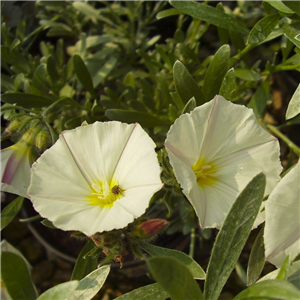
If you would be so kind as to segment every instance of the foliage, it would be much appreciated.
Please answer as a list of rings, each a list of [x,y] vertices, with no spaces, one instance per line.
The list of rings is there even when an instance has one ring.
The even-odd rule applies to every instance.
[[[10,140],[15,145],[32,130],[34,142],[30,144],[33,161],[54,144],[62,131],[98,121],[117,121],[140,124],[155,142],[162,173],[163,189],[154,195],[145,216],[131,224],[122,231],[117,230],[92,237],[79,255],[70,281],[53,287],[38,297],[24,258],[13,251],[2,249],[1,275],[4,289],[12,299],[47,299],[59,295],[65,299],[91,299],[97,294],[109,274],[111,261],[122,263],[123,256],[129,250],[139,258],[145,259],[152,277],[158,282],[121,295],[118,299],[149,299],[149,293],[159,299],[183,299],[217,299],[236,265],[246,242],[255,218],[260,211],[264,190],[264,174],[257,175],[238,196],[226,218],[214,242],[206,273],[193,257],[195,250],[195,233],[202,238],[211,235],[211,229],[201,229],[194,211],[184,195],[176,179],[164,145],[170,126],[182,115],[207,102],[219,93],[231,102],[251,107],[262,126],[281,140],[285,170],[294,165],[300,155],[299,145],[286,133],[300,125],[300,107],[299,86],[290,91],[289,102],[283,116],[269,121],[275,102],[273,95],[277,76],[300,76],[300,13],[295,1],[235,1],[234,2],[158,1],[61,1],[15,2],[2,1],[1,50],[2,72],[1,76],[3,129],[2,141]],[[233,299],[296,299],[300,297],[298,276],[300,268],[296,257],[294,263],[286,259],[279,270],[277,278],[271,273],[267,279],[259,279],[265,263],[263,227],[257,235],[252,248],[247,268],[247,286]],[[158,215],[167,218],[170,224],[165,234],[177,232],[191,237],[190,256],[167,248],[154,246],[148,243],[155,235],[141,238],[133,234],[142,223]],[[23,203],[23,197],[18,197],[2,210],[1,231],[16,217]],[[104,253],[107,257],[97,266],[99,253]],[[195,279],[204,280],[204,291],[201,287]],[[164,31],[165,27],[171,27],[172,33]],[[43,220],[49,226],[50,222]]]

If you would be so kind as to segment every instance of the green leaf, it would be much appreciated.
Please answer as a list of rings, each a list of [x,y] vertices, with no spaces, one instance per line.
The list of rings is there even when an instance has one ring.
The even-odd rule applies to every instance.
[[[288,255],[283,262],[278,274],[276,277],[276,279],[283,280],[287,280],[288,276],[289,269],[290,265],[290,259]]]
[[[45,219],[41,221],[41,225],[42,224],[47,227],[52,229],[56,229],[58,228],[54,226],[52,222],[47,219]]]
[[[176,90],[182,101],[185,105],[192,97],[194,97],[198,105],[200,105],[206,102],[204,96],[202,92],[195,81],[186,68],[181,62],[177,60],[174,65],[173,70],[174,83],[176,88]]]
[[[175,250],[165,248],[152,245],[153,244],[145,243],[141,243],[140,246],[149,254],[154,257],[156,257],[165,256],[170,257],[185,265],[191,273],[194,279],[205,279],[205,273],[204,271],[199,264],[194,261],[191,257],[182,252]]]
[[[296,46],[300,49],[300,32],[299,34],[300,26],[300,22],[292,24],[290,24],[282,23],[282,28],[285,36]]]
[[[265,40],[277,25],[279,18],[279,17],[278,13],[274,13],[266,16],[256,23],[252,29],[248,37],[247,44],[257,44]]]
[[[210,63],[205,75],[203,87],[203,92],[207,100],[211,99],[218,94],[224,78],[228,70],[229,65],[230,53],[230,49],[229,45],[222,45],[218,50]]]
[[[105,113],[105,114],[109,119],[123,122],[132,123],[136,122],[140,124],[141,126],[146,127],[150,127],[148,128],[159,126],[167,126],[171,125],[169,121],[165,120],[162,119],[149,113],[142,112],[130,110],[130,111],[125,110],[121,109],[107,109]]]
[[[282,1],[285,6],[286,6],[294,12],[300,16],[300,6],[298,1],[286,1],[284,0]]]
[[[89,274],[81,280],[80,281],[78,286],[75,290],[66,300],[90,300],[96,295],[103,285],[108,275],[110,270],[110,266],[106,265]]]
[[[156,17],[158,20],[161,19],[165,18],[170,16],[182,14],[181,13],[179,10],[172,8],[171,9],[165,10],[158,13]]]
[[[264,229],[262,228],[256,238],[250,253],[247,271],[247,285],[251,285],[255,283],[259,277],[263,269],[265,262],[265,257],[264,240],[263,235]]]
[[[283,4],[282,1],[267,0],[263,1],[269,4],[273,7],[279,11],[284,13],[287,14],[293,14],[293,11]]]
[[[74,55],[73,56],[73,64],[76,75],[79,80],[85,89],[91,94],[93,98],[97,98],[94,88],[92,79],[90,74],[86,66],[81,57],[77,54],[76,54]]]
[[[234,68],[232,68],[228,70],[222,82],[222,84],[220,88],[219,94],[225,98],[225,99],[229,100],[231,99],[231,95],[234,90],[236,85],[235,78],[235,72]]]
[[[290,266],[289,271],[288,278],[287,280],[300,290],[300,261],[296,261]]]
[[[37,297],[36,291],[31,279],[30,275],[25,262],[21,257],[14,253],[10,252],[1,252],[1,272],[2,280],[10,296],[14,300],[18,300],[22,299],[31,300],[35,300]]]
[[[300,114],[300,84],[299,84],[290,101],[287,109],[286,116],[286,120],[293,118],[299,114]]]
[[[91,240],[89,240],[85,245],[81,251],[76,261],[76,263],[72,273],[71,280],[80,280],[85,276],[97,268],[97,257],[89,256],[85,256],[87,257],[83,258],[88,252],[95,248],[95,243]]]
[[[157,257],[151,258],[146,261],[150,271],[154,278],[169,294],[172,300],[203,300],[203,295],[199,287],[194,279],[192,275],[185,265],[172,258],[161,256],[163,257]]]
[[[184,108],[184,104],[181,99],[177,92],[170,92],[170,94],[174,103],[178,109],[178,110],[182,110]]]
[[[99,11],[97,10],[92,6],[87,3],[82,2],[78,1],[78,2],[76,1],[71,4],[76,8],[76,9],[88,17],[95,23],[96,23],[99,18]]]
[[[262,83],[262,84],[256,91],[252,98],[251,99],[249,104],[248,107],[253,109],[254,113],[255,114],[257,118],[261,117],[265,109],[267,102],[269,98],[269,89],[270,85],[269,78]]]
[[[111,57],[101,68],[93,77],[93,83],[94,87],[97,87],[109,74],[114,68],[117,62],[117,58],[115,57]]]
[[[1,95],[1,100],[6,103],[15,104],[16,104],[25,108],[39,108],[51,105],[54,101],[54,100],[40,96],[32,94],[24,93],[7,93]]]
[[[295,299],[295,300],[300,298],[300,291],[292,284],[286,281],[278,280],[265,280],[267,281],[260,282],[248,288],[237,295],[233,300],[241,300],[245,299],[249,300],[264,299],[275,299],[288,300]]]
[[[2,210],[1,215],[1,230],[3,230],[15,217],[18,213],[22,206],[24,199],[25,198],[20,196],[15,199]]]
[[[254,70],[244,69],[236,69],[235,72],[236,77],[237,77],[244,80],[249,81],[257,81],[261,79],[261,75],[255,71]]]
[[[121,296],[117,298],[114,299],[117,300],[154,300],[152,299],[160,300],[164,300],[168,298],[169,298],[169,294],[157,283],[154,283],[134,290]]]
[[[196,2],[192,1],[175,1],[171,0],[170,4],[177,9],[191,16],[209,23],[219,27],[224,28],[228,30],[237,32],[242,33],[248,33],[248,28],[241,22],[240,22],[230,15],[229,15],[222,11],[210,6]]]
[[[245,244],[259,210],[263,198],[266,182],[265,174],[261,173],[252,179],[238,197],[232,206],[216,239],[209,262],[204,289],[204,295],[206,300],[216,300],[220,294],[222,289],[235,266],[239,256]]]
[[[188,113],[195,109],[195,108],[197,105],[196,101],[194,97],[192,97],[186,104],[181,113],[182,114]]]
[[[38,300],[64,300],[78,287],[79,283],[79,281],[75,280],[73,281],[71,281],[59,284],[49,289],[42,294],[36,299]]]

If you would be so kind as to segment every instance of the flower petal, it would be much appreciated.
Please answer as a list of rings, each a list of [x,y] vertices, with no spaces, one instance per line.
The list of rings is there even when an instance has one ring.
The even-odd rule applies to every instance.
[[[300,173],[300,162],[298,162],[294,168],[286,175],[281,180],[271,193],[265,205],[266,219],[266,223],[264,233],[266,259],[279,268],[287,255],[290,255],[290,259],[293,260],[300,252]]]
[[[1,151],[1,190],[7,192],[19,195],[27,198],[27,189],[29,185],[30,181],[30,148],[26,146],[23,142],[19,142],[14,145]]]
[[[99,232],[122,228],[144,213],[153,194],[162,187],[160,176],[160,170],[156,154],[154,150],[155,144],[141,127],[137,124],[123,124],[118,122],[93,123],[95,124],[80,127],[73,130],[63,132],[57,142],[40,157],[32,167],[32,176],[29,191],[35,209],[44,217],[52,221],[55,226],[64,230],[78,230],[89,236]],[[117,184],[117,192],[112,190],[113,186]]]
[[[247,148],[276,139],[261,127],[257,121],[253,111],[245,106],[234,104],[220,96],[217,96],[210,102],[212,106],[211,113],[208,118],[208,124],[203,141],[202,146],[198,154],[204,156],[208,162],[209,161],[243,149]],[[196,108],[192,113],[197,114]]]
[[[61,134],[73,157],[78,168],[89,183],[95,182],[95,181],[100,179],[111,178],[120,158],[135,127],[135,124],[128,124],[117,122],[104,122],[106,123],[95,122],[95,124],[79,127],[73,130],[65,131]]]
[[[282,169],[279,158],[279,144],[276,138],[271,135],[260,126],[252,110],[240,105],[234,104],[217,95],[213,100],[193,110],[190,114],[186,114],[177,119],[168,132],[165,145],[177,180],[181,186],[184,193],[195,209],[201,227],[219,227],[224,220],[232,204],[240,193],[254,176],[261,172],[265,173],[267,180],[265,195],[269,194],[280,179],[279,175]],[[263,221],[264,213],[260,213],[254,226]]]
[[[157,156],[154,150],[155,146],[154,142],[150,138],[141,127],[139,124],[135,124],[131,133],[129,137],[119,160],[113,176],[119,180],[122,184],[121,188],[126,190],[135,187],[147,185],[159,185],[162,187],[161,181],[159,176],[160,172],[159,164],[152,162],[157,162]]]

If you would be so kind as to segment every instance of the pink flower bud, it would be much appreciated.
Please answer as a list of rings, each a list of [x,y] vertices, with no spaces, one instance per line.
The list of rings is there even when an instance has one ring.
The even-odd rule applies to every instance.
[[[160,231],[168,226],[169,222],[163,219],[149,219],[151,220],[147,220],[141,223],[134,228],[133,229],[131,233],[135,236],[141,238],[150,238],[156,234],[160,232]]]

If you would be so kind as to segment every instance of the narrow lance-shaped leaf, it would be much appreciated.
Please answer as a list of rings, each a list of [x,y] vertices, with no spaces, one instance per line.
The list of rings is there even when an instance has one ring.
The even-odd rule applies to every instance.
[[[203,295],[199,287],[195,281],[192,275],[185,265],[172,258],[162,256],[148,259],[147,264],[149,268],[151,273],[157,282],[169,293],[172,300],[203,300]]]
[[[115,66],[117,62],[117,58],[113,57],[111,57],[102,67],[97,73],[97,74],[93,76],[93,83],[94,87],[97,87],[109,74],[113,69]]]
[[[21,299],[31,300],[35,300],[37,297],[36,291],[31,279],[30,275],[25,262],[21,257],[14,253],[8,252],[1,252],[1,274],[2,280],[11,298],[16,300]]]
[[[176,61],[173,68],[173,72],[174,82],[176,89],[176,90],[182,101],[182,102],[186,104],[192,97],[194,97],[198,105],[205,103],[205,98],[202,92],[195,81],[186,68],[180,61]]]
[[[206,300],[216,300],[220,294],[222,289],[231,273],[245,244],[259,210],[263,198],[266,182],[265,174],[261,173],[254,177],[241,193],[232,206],[216,239],[209,262],[204,290],[204,295]]]
[[[265,280],[267,281],[260,282],[248,288],[237,295],[233,300],[264,299],[275,299],[288,300],[295,299],[295,300],[300,298],[300,292],[294,285],[289,282],[281,280]]]
[[[92,79],[90,74],[86,66],[81,57],[77,54],[76,53],[73,57],[73,64],[76,75],[79,80],[85,89],[95,98],[97,97],[95,93],[95,92]]]
[[[267,102],[269,98],[269,90],[270,84],[269,79],[266,79],[262,84],[257,90],[251,99],[249,104],[248,106],[249,108],[253,108],[253,110],[257,118],[260,118],[262,115],[265,109]]]
[[[300,23],[293,24],[289,24],[291,25],[281,22],[283,23],[281,23],[284,34],[292,43],[300,49]]]
[[[1,230],[3,230],[15,217],[18,213],[22,206],[24,199],[25,198],[20,196],[13,200],[10,204],[5,207],[1,213]]]
[[[79,283],[79,281],[75,280],[73,281],[65,282],[57,285],[49,289],[42,294],[36,299],[38,300],[64,300],[78,287]]]
[[[196,101],[194,97],[192,97],[186,104],[182,111],[182,114],[192,112],[190,111],[194,110],[197,105]]]
[[[172,8],[171,9],[165,10],[158,13],[156,17],[158,20],[161,19],[171,16],[181,14],[181,12],[179,10]]]
[[[265,263],[265,254],[263,234],[264,229],[262,228],[256,238],[250,253],[247,271],[247,285],[251,285],[254,284],[259,277],[261,273]]]
[[[281,267],[277,276],[276,275],[276,279],[283,280],[287,280],[289,268],[290,266],[290,259],[288,255],[283,262],[282,266]]]
[[[222,11],[210,6],[196,2],[192,1],[170,1],[170,4],[177,9],[191,16],[209,23],[219,27],[225,28],[225,29],[241,33],[248,33],[248,28],[244,24],[240,22],[230,15],[229,15]]]
[[[269,4],[273,7],[279,11],[284,13],[287,14],[293,14],[293,11],[287,7],[287,6],[282,3],[282,1],[266,0],[263,1]]]
[[[236,84],[235,80],[236,76],[235,77],[235,72],[234,68],[230,68],[232,69],[229,69],[224,78],[222,82],[222,84],[219,93],[222,96],[226,99],[229,100],[231,99],[231,95],[235,88]]]
[[[199,264],[194,261],[191,257],[182,252],[175,250],[165,248],[156,246],[146,243],[142,243],[140,246],[148,253],[152,256],[155,257],[165,256],[174,258],[176,260],[182,263],[188,268],[192,275],[194,279],[204,279],[205,277],[205,273]]]
[[[207,100],[211,99],[218,94],[224,78],[228,70],[229,65],[230,53],[230,49],[229,45],[222,45],[219,49],[214,56],[206,72],[204,80],[203,88],[203,92]]]
[[[300,16],[300,6],[298,1],[288,1],[284,0],[282,1],[285,6],[286,6],[294,12]]]
[[[275,13],[266,16],[255,24],[255,25],[252,29],[248,37],[247,44],[257,44],[265,40],[277,25],[279,18],[279,14]]]
[[[3,102],[12,104],[16,104],[25,108],[39,108],[44,107],[50,105],[54,102],[54,100],[40,96],[32,94],[24,93],[7,93],[1,95],[1,99]]]
[[[90,300],[96,295],[103,285],[108,275],[110,270],[110,266],[106,265],[89,274],[81,280],[80,280],[79,284],[75,290],[66,300]]]
[[[286,114],[286,120],[293,118],[299,114],[300,114],[300,84],[299,84],[289,103],[288,108]]]
[[[154,283],[134,290],[119,297],[114,300],[154,300],[152,299],[160,300],[164,300],[168,298],[169,298],[169,294],[157,283]]]
[[[85,245],[81,251],[76,261],[76,263],[72,273],[71,280],[80,280],[85,276],[97,268],[97,257],[88,256],[85,258],[83,258],[88,252],[94,248],[95,248],[95,243],[91,240],[85,244]]]

